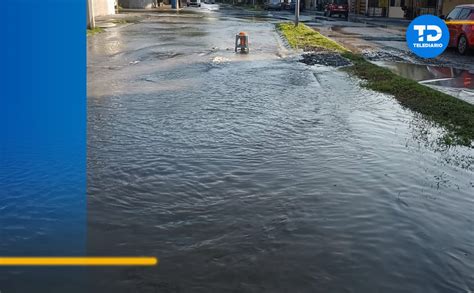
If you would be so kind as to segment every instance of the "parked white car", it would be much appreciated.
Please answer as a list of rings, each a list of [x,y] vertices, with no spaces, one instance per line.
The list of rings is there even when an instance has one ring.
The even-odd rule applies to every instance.
[[[201,7],[201,0],[187,0],[187,5],[188,7],[192,6],[197,7]]]

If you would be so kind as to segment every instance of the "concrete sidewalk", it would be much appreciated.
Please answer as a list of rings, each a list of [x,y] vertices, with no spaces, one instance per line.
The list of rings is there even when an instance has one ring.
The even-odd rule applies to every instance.
[[[398,27],[407,28],[411,20],[404,19],[400,19],[384,17],[368,17],[363,15],[353,14],[352,12],[349,16],[348,21],[353,22],[362,23],[372,25],[377,25],[383,27],[393,26]],[[328,21],[333,20],[341,20],[334,17],[330,17],[324,16],[324,11],[305,11],[300,14],[307,16],[313,15],[313,19],[328,20]]]
[[[349,20],[355,22],[370,24],[385,26],[395,26],[407,28],[411,21],[412,20],[381,17],[370,17],[359,15],[352,14],[350,15],[349,16]]]

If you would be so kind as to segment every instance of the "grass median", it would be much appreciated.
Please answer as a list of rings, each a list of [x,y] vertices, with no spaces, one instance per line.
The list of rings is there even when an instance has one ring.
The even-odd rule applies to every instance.
[[[306,50],[304,51],[321,50],[326,50],[341,53],[345,52],[349,52],[348,50],[336,42],[324,36],[305,25],[301,24],[295,27],[293,23],[281,23],[276,26],[283,34],[287,38],[288,42],[293,48],[298,48]]]
[[[398,100],[401,105],[412,110],[422,114],[426,118],[435,122],[446,129],[447,133],[443,139],[445,144],[458,144],[472,147],[472,142],[474,139],[474,106],[468,103],[420,84],[417,82],[400,76],[385,68],[376,65],[367,61],[361,56],[351,52],[336,42],[324,36],[302,23],[297,28],[291,23],[281,23],[276,26],[286,38],[291,46],[295,48],[300,48],[306,51],[328,51],[340,54],[351,61],[354,65],[344,69],[348,72],[364,80],[363,86],[373,90],[392,95]]]

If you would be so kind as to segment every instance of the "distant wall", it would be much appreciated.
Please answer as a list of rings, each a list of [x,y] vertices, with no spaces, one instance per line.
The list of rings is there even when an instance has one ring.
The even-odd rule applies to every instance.
[[[97,16],[110,15],[115,14],[115,0],[95,0],[93,1],[94,15]]]
[[[152,8],[152,3],[155,1],[151,0],[118,0],[119,5],[123,8],[141,9],[145,9]]]

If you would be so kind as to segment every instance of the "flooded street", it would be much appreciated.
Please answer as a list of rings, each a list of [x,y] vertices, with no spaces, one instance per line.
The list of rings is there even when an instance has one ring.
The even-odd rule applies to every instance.
[[[412,112],[403,108],[391,97],[361,88],[358,80],[332,67],[306,65],[298,61],[300,56],[286,46],[271,20],[242,16],[230,9],[210,10],[206,7],[179,14],[156,13],[141,14],[139,22],[113,27],[88,39],[88,255],[136,255],[157,256],[161,263],[155,268],[114,268],[89,270],[90,292],[474,292],[474,150],[463,147],[448,148],[437,143],[443,131]],[[250,54],[234,54],[235,33],[246,31],[250,39]]]
[[[367,59],[398,74],[465,101],[474,104],[474,52],[467,52],[464,56],[457,53],[455,48],[449,48],[437,58],[425,59],[418,57],[409,50],[406,43],[405,35],[408,24],[407,20],[393,20],[393,23],[384,23],[384,19],[371,18],[355,19],[347,21],[332,17],[317,16],[306,24],[355,52],[359,52]]]

